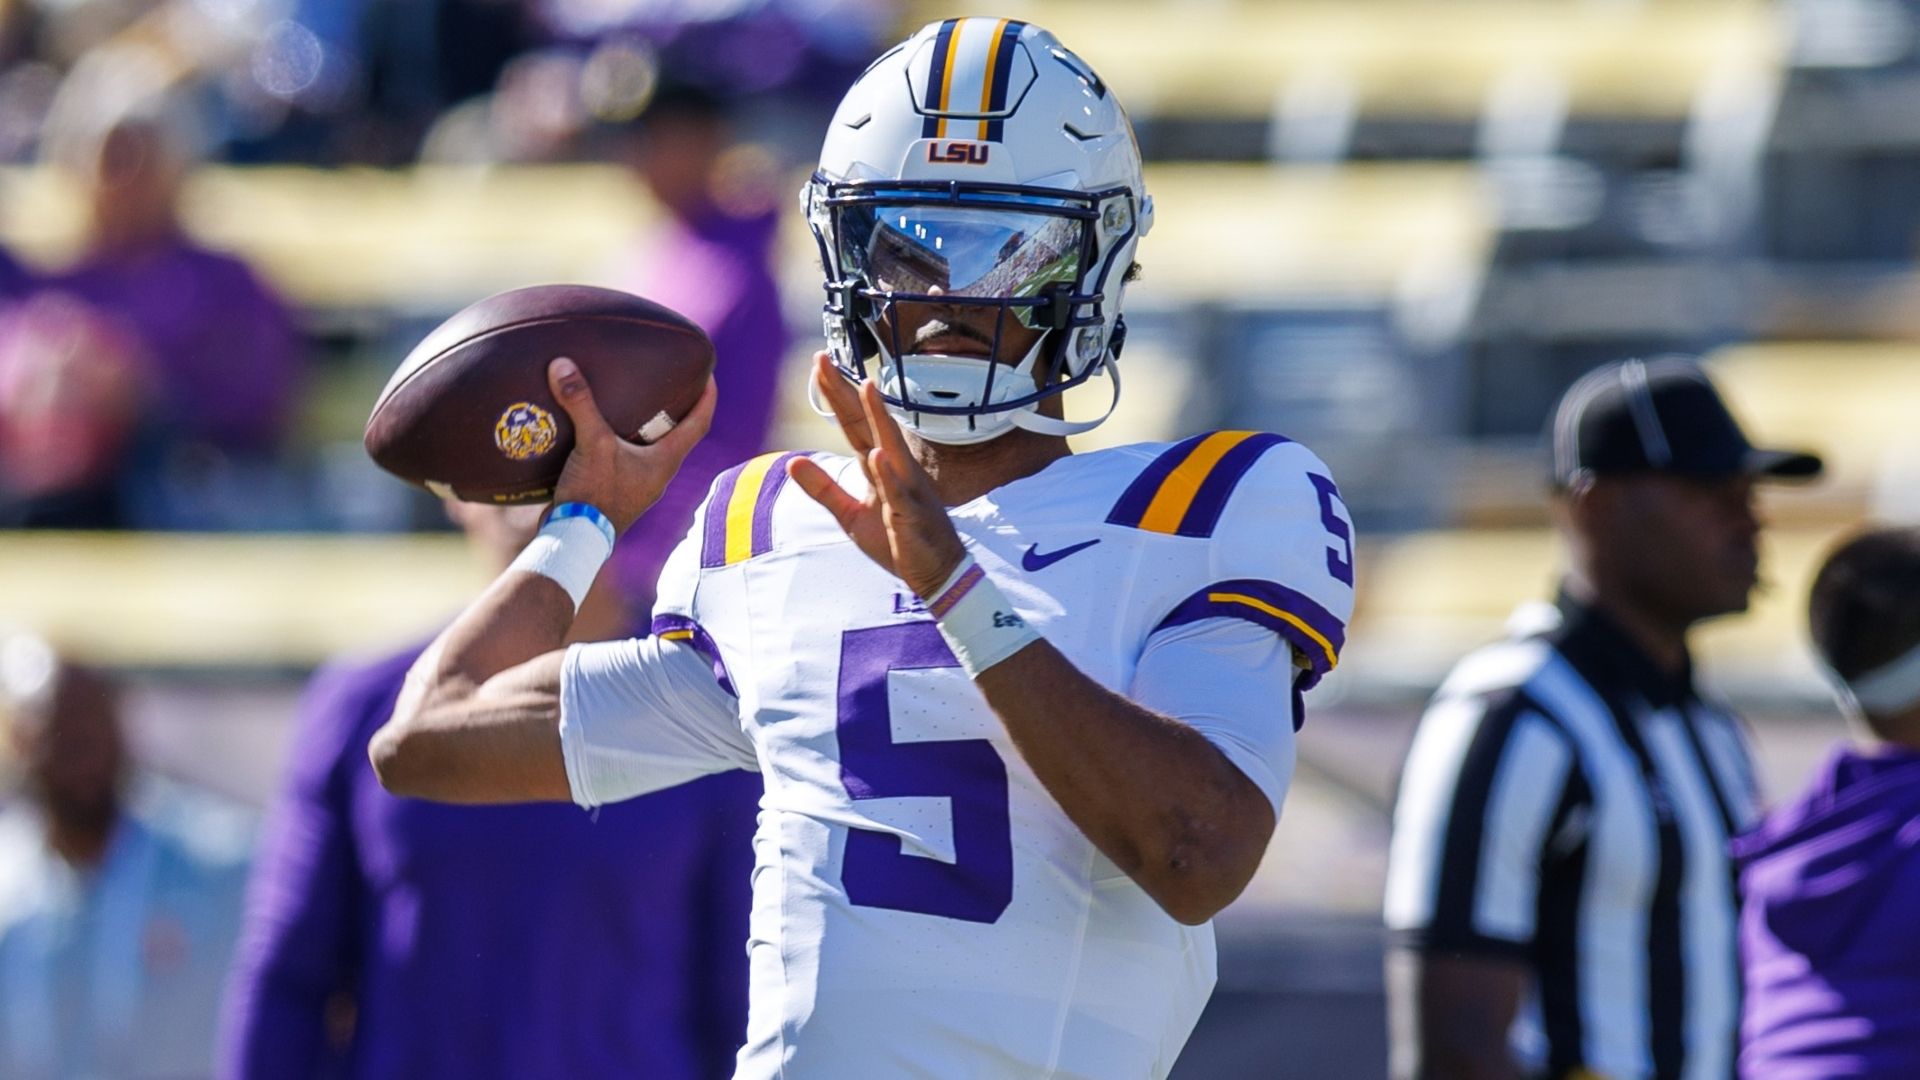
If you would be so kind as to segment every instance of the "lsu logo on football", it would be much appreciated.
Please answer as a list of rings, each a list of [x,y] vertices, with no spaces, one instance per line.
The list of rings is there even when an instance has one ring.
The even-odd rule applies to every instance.
[[[498,420],[494,431],[496,446],[505,456],[514,461],[523,461],[538,457],[550,451],[557,442],[557,425],[552,414],[538,405],[530,402],[518,402],[505,409]]]
[[[989,161],[990,143],[954,141],[944,142],[932,141],[927,144],[927,161],[931,163],[985,165]]]

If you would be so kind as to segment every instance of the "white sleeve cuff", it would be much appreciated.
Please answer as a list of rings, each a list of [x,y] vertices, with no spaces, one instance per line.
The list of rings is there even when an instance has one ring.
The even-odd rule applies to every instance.
[[[560,731],[564,763],[573,800],[584,808],[620,801],[720,771],[758,768],[755,750],[740,724],[737,699],[720,687],[711,664],[692,646],[658,637],[573,645],[564,654],[560,684]]]
[[[1130,696],[1142,705],[1188,724],[1220,750],[1268,799],[1278,819],[1295,767],[1294,686],[1298,671],[1292,646],[1273,632],[1242,619],[1212,618],[1163,631],[1151,640],[1137,667]]]

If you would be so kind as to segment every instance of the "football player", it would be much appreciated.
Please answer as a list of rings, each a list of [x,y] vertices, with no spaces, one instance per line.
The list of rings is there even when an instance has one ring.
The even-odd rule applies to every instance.
[[[384,782],[397,792],[448,800],[570,799],[588,808],[727,768],[760,770],[766,785],[755,848],[750,1020],[737,1077],[1157,1077],[1167,1074],[1209,995],[1215,973],[1210,917],[1242,892],[1263,856],[1292,773],[1302,694],[1336,664],[1352,599],[1352,525],[1323,463],[1278,435],[1236,431],[1075,455],[1060,392],[1114,371],[1124,337],[1120,303],[1137,243],[1154,220],[1131,127],[1110,88],[1048,32],[1020,21],[970,17],[931,24],[879,59],[846,94],[802,199],[826,268],[826,348],[811,383],[855,451],[758,457],[722,475],[662,576],[653,638],[557,649],[613,534],[648,508],[712,412],[711,394],[680,427],[650,447],[622,442],[606,427],[576,366],[556,359],[549,379],[580,433],[540,538],[431,648],[372,752]]]

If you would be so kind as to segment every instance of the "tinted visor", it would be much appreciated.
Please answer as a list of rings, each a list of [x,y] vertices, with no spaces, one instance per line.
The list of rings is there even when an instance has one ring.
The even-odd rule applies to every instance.
[[[1009,202],[1004,206],[875,202],[858,202],[838,207],[839,260],[844,273],[865,280],[877,292],[914,297],[933,295],[1004,300],[1041,299],[1057,284],[1073,288],[1079,279],[1086,256],[1085,221],[1042,205]],[[1034,304],[1020,304],[1014,310],[1023,323],[1037,328]]]

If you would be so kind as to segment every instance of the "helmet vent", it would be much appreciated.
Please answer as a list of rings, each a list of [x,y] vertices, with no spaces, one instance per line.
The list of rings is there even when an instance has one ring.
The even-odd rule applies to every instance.
[[[849,121],[845,124],[848,128],[857,130],[867,125],[872,119],[872,114],[868,113]]]
[[[1083,142],[1087,141],[1091,141],[1099,137],[1095,134],[1083,132],[1076,128],[1071,123],[1062,125],[1065,131],[1076,139]]]

